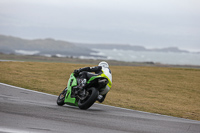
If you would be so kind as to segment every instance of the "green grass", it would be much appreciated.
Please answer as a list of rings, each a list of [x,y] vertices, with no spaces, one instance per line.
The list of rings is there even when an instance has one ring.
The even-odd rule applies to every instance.
[[[128,66],[110,66],[113,76],[113,85],[105,100],[104,104],[121,107],[137,110],[168,115],[196,120],[200,120],[200,69],[182,68],[156,67]],[[68,80],[69,76],[74,69],[76,69],[92,65],[87,64],[58,63],[32,62],[0,62],[0,82],[9,84],[34,90],[40,91],[57,95],[64,89]]]

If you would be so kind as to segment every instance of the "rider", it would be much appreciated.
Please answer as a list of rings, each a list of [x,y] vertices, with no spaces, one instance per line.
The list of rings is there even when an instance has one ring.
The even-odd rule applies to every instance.
[[[107,62],[103,61],[99,63],[98,66],[93,67],[89,67],[81,68],[77,70],[74,70],[74,75],[76,76],[80,75],[81,78],[86,79],[87,82],[92,76],[96,76],[101,75],[103,77],[107,78],[109,82],[108,83],[105,88],[103,92],[100,92],[102,93],[98,96],[97,100],[101,103],[103,102],[106,96],[106,95],[109,91],[111,87],[112,83],[112,79],[111,70],[110,71],[109,66]],[[93,73],[89,73],[91,72],[95,72],[95,74]]]

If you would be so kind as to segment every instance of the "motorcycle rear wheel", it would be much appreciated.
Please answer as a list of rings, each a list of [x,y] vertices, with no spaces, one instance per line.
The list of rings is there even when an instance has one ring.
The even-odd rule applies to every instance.
[[[81,109],[85,110],[92,106],[97,99],[97,98],[99,94],[99,92],[96,88],[92,87],[87,90],[89,94],[84,100],[80,100],[80,98],[78,102],[78,107]]]

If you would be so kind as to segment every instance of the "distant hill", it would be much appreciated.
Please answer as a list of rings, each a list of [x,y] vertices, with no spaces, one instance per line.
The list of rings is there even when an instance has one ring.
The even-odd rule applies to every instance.
[[[75,44],[78,46],[83,45],[88,48],[95,49],[109,49],[113,50],[112,49],[122,50],[126,50],[141,51],[148,51],[163,52],[188,52],[190,51],[182,50],[178,49],[180,48],[174,47],[170,47],[158,49],[148,49],[142,46],[138,46],[126,44],[99,44],[93,45],[95,44]]]
[[[16,54],[20,52],[18,51],[38,51],[34,53],[36,53],[40,55],[48,54],[50,55],[54,55],[58,54],[72,56],[90,56],[90,53],[95,51],[88,48],[82,47],[69,42],[51,39],[52,38],[43,39],[39,39],[31,40],[23,39],[15,37],[9,36],[0,35],[0,52],[3,53]]]
[[[125,44],[89,44],[73,43],[65,41],[50,39],[52,38],[42,39],[37,39],[33,40],[23,39],[16,37],[1,35],[0,36],[0,53],[15,54],[24,54],[37,55],[62,56],[62,55],[76,57],[85,56],[94,57],[92,56],[99,57],[104,57],[97,54],[98,55],[92,54],[91,56],[91,53],[96,53],[98,52],[94,50],[97,49],[109,49],[113,50],[114,49],[123,50],[144,51],[168,52],[187,52],[189,51],[181,50],[177,47],[173,47],[158,49],[148,49],[142,46],[136,46]]]
[[[84,45],[86,47],[94,49],[116,49],[127,50],[142,51],[146,51],[147,49],[145,47],[141,46],[134,46],[126,44],[76,44],[77,46]]]

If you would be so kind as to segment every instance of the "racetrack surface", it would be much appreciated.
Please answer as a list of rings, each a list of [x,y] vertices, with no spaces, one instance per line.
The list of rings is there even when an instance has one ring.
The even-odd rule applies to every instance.
[[[57,96],[38,92],[25,89],[4,84],[0,83],[0,133],[61,133],[66,132],[81,133],[200,133],[200,121],[197,121],[173,117],[143,112],[114,107],[110,106],[106,106],[101,104],[94,104],[90,109],[86,110],[80,110],[79,108],[65,105],[66,106],[57,106],[56,102]]]

